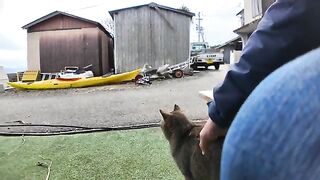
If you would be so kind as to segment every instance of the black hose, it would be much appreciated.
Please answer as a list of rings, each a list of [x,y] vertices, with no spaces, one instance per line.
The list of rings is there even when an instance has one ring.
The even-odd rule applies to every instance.
[[[0,127],[27,127],[29,126],[38,127],[42,126],[47,127],[64,127],[77,128],[78,130],[67,131],[57,132],[36,132],[38,133],[32,132],[0,132],[0,136],[23,136],[21,135],[28,136],[43,136],[64,135],[68,135],[80,133],[86,133],[99,132],[106,131],[125,130],[129,130],[147,128],[155,127],[159,127],[161,125],[158,123],[150,123],[148,124],[142,124],[125,126],[107,127],[85,127],[81,126],[63,125],[59,125],[39,124],[16,124],[4,125],[0,125]]]

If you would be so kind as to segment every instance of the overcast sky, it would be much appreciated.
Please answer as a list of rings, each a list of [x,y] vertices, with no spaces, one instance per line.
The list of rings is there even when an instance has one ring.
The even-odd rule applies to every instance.
[[[0,32],[0,66],[4,66],[7,71],[25,70],[27,62],[27,32],[20,27],[50,13],[57,10],[62,11],[92,20],[99,22],[106,18],[110,18],[108,11],[138,5],[147,4],[151,2],[155,2],[161,5],[168,6],[174,8],[178,8],[183,5],[188,7],[190,11],[196,13],[200,12],[203,17],[202,25],[204,29],[205,39],[211,45],[217,45],[236,37],[237,35],[233,33],[233,30],[240,26],[240,21],[236,14],[238,12],[242,9],[243,0],[203,0],[199,1],[191,0],[136,0],[25,0],[0,0],[0,21],[1,25]],[[197,41],[197,36],[195,28],[196,19],[194,16],[191,28],[191,41]]]

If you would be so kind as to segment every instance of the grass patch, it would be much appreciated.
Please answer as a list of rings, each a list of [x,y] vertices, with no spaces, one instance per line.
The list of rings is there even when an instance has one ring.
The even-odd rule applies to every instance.
[[[106,132],[86,134],[70,135],[43,137],[24,137],[25,142],[22,146],[22,137],[0,137],[0,179],[13,180],[21,179],[30,180],[41,180],[45,179],[47,172],[47,168],[36,166],[37,162],[41,160],[40,156],[53,160],[51,169],[50,180],[55,179],[59,180],[64,179],[126,179],[164,179],[168,180],[172,179],[183,179],[183,178],[170,155],[169,146],[162,133],[160,128],[150,128],[137,130]]]

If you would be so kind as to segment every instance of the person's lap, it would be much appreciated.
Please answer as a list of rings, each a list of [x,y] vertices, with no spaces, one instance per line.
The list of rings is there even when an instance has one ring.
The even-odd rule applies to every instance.
[[[280,179],[287,179],[291,180],[298,179],[319,179],[320,175],[320,48],[302,56],[278,69],[261,82],[248,98],[239,111],[227,134],[223,150],[221,166],[221,180],[233,180],[250,179],[254,180],[263,179],[269,180]]]

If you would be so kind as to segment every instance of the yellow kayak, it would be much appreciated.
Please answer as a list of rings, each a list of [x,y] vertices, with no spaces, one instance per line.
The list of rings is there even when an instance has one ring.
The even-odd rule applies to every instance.
[[[54,79],[41,81],[29,82],[8,82],[9,85],[15,88],[20,89],[39,90],[54,89],[73,88],[77,88],[93,86],[111,84],[129,81],[134,80],[136,76],[140,73],[141,69],[137,69],[126,73],[112,75],[105,77],[102,76],[98,77],[83,78],[71,81],[69,80],[64,80]]]

